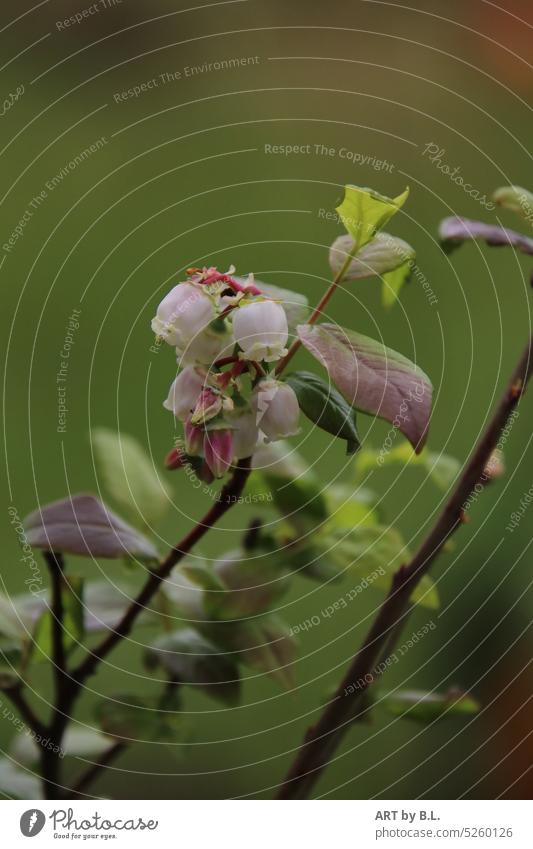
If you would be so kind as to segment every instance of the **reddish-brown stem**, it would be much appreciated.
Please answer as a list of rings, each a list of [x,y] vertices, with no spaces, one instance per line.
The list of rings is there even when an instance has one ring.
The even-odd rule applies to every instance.
[[[239,499],[250,473],[250,457],[239,462],[228,482],[223,486],[215,503],[206,514],[177,545],[173,547],[157,569],[151,573],[141,590],[128,608],[120,621],[104,640],[91,651],[72,674],[75,685],[79,687],[94,671],[98,665],[121,640],[129,634],[133,625],[137,618],[160,587],[162,581],[168,577],[172,569]]]
[[[315,308],[308,319],[307,324],[314,324],[320,316],[332,297],[339,284],[341,283],[345,273],[353,257],[355,250],[347,255],[345,261],[328,288]],[[298,337],[293,342],[284,358],[277,363],[274,372],[275,376],[281,374],[302,344]]]
[[[391,587],[380,608],[377,616],[337,690],[333,700],[329,702],[315,725],[309,729],[280,790],[279,799],[305,798],[326,767],[342,738],[364,709],[364,699],[378,661],[385,649],[390,653],[400,633],[410,608],[410,599],[415,588],[442,549],[447,540],[463,523],[465,504],[476,486],[483,478],[483,474],[492,452],[496,448],[505,425],[525,389],[531,374],[533,338],[530,338],[512,378],[489,423],[436,523],[410,562],[397,570],[393,577]]]

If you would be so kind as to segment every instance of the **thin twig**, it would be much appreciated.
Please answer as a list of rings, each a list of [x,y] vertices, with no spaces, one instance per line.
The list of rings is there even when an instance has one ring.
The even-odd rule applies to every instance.
[[[353,258],[355,249],[346,256],[345,261],[312,313],[306,323],[312,325],[321,315],[325,307],[329,302],[338,286],[342,281],[349,265]],[[300,339],[296,338],[291,345],[285,357],[278,362],[274,370],[274,375],[279,376],[286,367],[297,351],[302,344]]]
[[[128,635],[135,621],[159,588],[163,580],[167,578],[173,568],[219,520],[239,499],[251,471],[250,457],[239,462],[229,480],[223,487],[215,503],[206,514],[178,544],[172,548],[157,570],[151,573],[145,584],[128,608],[120,621],[105,639],[88,654],[72,675],[79,686],[93,673],[98,665],[121,640]]]
[[[84,792],[89,786],[98,776],[101,770],[110,765],[127,747],[127,742],[123,740],[118,740],[105,750],[99,760],[93,764],[83,774],[74,786],[69,794],[69,798],[84,794]]]
[[[376,665],[385,646],[390,652],[408,615],[413,591],[450,537],[463,523],[466,502],[478,483],[482,480],[485,468],[511,413],[525,390],[532,371],[533,336],[529,341],[507,388],[487,427],[435,525],[409,563],[400,567],[394,574],[389,592],[383,601],[376,618],[337,690],[335,697],[327,705],[317,723],[308,730],[303,743],[281,787],[279,799],[305,798],[326,767],[342,738],[360,712],[369,685],[366,681],[372,682]]]
[[[64,616],[62,592],[63,582],[63,558],[60,553],[45,551],[44,556],[48,566],[51,582],[51,589],[50,608],[52,616],[52,659],[54,666],[57,700],[58,701],[65,685],[66,667],[66,657],[64,641]]]

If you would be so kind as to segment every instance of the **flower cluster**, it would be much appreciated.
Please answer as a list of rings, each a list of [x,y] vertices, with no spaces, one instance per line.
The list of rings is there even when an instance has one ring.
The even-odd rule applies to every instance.
[[[233,278],[234,268],[223,274],[212,268],[188,269],[188,280],[177,284],[160,303],[152,323],[153,331],[176,350],[179,370],[163,406],[183,422],[185,451],[190,458],[202,458],[198,468],[206,480],[223,476],[235,461],[251,456],[257,446],[265,441],[275,441],[298,433],[299,411],[296,394],[288,384],[274,378],[270,372],[271,366],[285,356],[289,333],[286,313],[282,304],[266,296],[255,283],[251,274],[246,282]],[[180,464],[179,453],[173,451],[166,460],[168,468],[177,468]]]

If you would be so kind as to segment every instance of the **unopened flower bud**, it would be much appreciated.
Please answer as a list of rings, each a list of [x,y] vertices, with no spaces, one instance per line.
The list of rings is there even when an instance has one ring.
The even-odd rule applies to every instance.
[[[152,321],[152,330],[170,345],[185,348],[190,341],[209,326],[216,316],[214,301],[200,285],[191,283],[178,283],[169,293],[159,305],[156,315]]]
[[[288,339],[288,326],[285,311],[279,303],[271,300],[257,300],[238,307],[233,314],[233,332],[235,341],[242,347],[242,359],[271,362],[278,360],[287,353],[285,346]]]
[[[227,429],[215,429],[205,433],[203,448],[205,460],[215,477],[219,478],[223,476],[230,466],[233,458],[233,439],[231,430]]]
[[[491,454],[485,466],[483,474],[486,479],[493,480],[497,479],[503,476],[505,472],[505,466],[503,453],[500,449],[496,448]]]
[[[166,469],[170,471],[185,467],[184,466],[186,461],[181,450],[177,448],[172,448],[168,453],[165,458],[164,463]]]
[[[267,378],[259,383],[254,391],[252,404],[256,415],[256,422],[259,428],[271,442],[297,434],[299,430],[299,416],[300,412],[297,398],[293,389],[287,384],[271,378]]]
[[[184,424],[184,431],[186,452],[192,456],[201,455],[203,446],[204,436],[204,431],[200,428],[192,424],[189,417]]]
[[[165,409],[172,411],[178,420],[184,421],[189,416],[196,405],[200,395],[205,385],[205,376],[203,375],[192,366],[188,366],[178,374],[171,386],[169,392],[167,399],[162,403]]]
[[[201,424],[215,417],[222,409],[222,396],[209,387],[207,387],[202,390],[190,419],[191,424],[196,425]]]

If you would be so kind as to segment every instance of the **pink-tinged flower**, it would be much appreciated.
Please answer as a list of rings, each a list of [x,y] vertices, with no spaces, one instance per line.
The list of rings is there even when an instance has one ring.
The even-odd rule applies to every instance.
[[[276,361],[286,354],[285,346],[288,339],[288,327],[286,314],[282,306],[274,301],[265,299],[253,301],[238,307],[233,314],[233,332],[234,338],[241,348],[243,359],[271,362]]]
[[[244,412],[239,414],[237,410],[228,420],[233,430],[233,450],[234,458],[239,459],[243,459],[252,455],[257,445],[259,438],[259,433],[256,421],[256,415],[252,412]]]
[[[196,425],[202,424],[218,415],[222,409],[222,396],[209,387],[207,387],[202,390],[190,419],[191,424]]]
[[[233,346],[232,337],[225,326],[220,332],[209,327],[198,333],[189,341],[177,336],[176,349],[177,361],[181,367],[193,364],[211,366],[217,359],[226,354],[230,354]]]
[[[189,416],[194,409],[205,385],[205,374],[203,374],[192,366],[188,366],[179,373],[171,385],[167,399],[163,403],[164,408],[174,413],[176,418],[183,421]]]
[[[182,451],[178,448],[172,448],[168,453],[165,458],[164,464],[167,470],[172,471],[184,467],[186,460],[183,455]]]
[[[192,456],[201,455],[202,453],[204,437],[204,430],[192,424],[189,417],[185,422],[184,426],[185,446],[187,453]]]
[[[216,316],[215,302],[201,286],[193,283],[185,282],[177,285],[171,290],[159,305],[151,326],[154,332],[172,346],[178,346],[183,348],[200,333],[207,328]]]
[[[256,422],[259,428],[271,442],[294,435],[299,432],[299,416],[300,412],[297,397],[293,389],[288,384],[270,378],[261,381],[255,389],[252,398],[252,406],[256,416]]]
[[[227,429],[217,429],[205,432],[203,448],[205,460],[208,466],[216,478],[220,478],[226,473],[232,462],[233,458],[233,439],[231,430]]]

